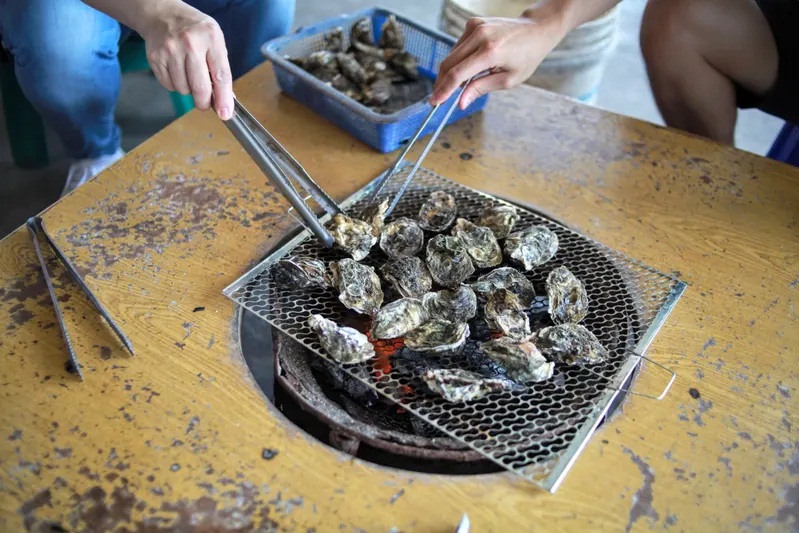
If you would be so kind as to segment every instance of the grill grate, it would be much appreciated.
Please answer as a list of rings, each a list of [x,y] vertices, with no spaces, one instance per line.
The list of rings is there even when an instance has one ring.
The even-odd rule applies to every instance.
[[[432,357],[412,352],[399,341],[376,341],[377,353],[388,353],[391,370],[384,374],[374,369],[372,361],[356,365],[341,365],[344,370],[443,432],[461,441],[497,464],[553,492],[604,415],[620,385],[641,360],[633,354],[643,354],[684,289],[685,284],[531,211],[521,209],[516,229],[542,224],[558,234],[560,250],[550,262],[526,274],[539,295],[529,312],[532,330],[552,324],[547,312],[545,281],[550,270],[563,264],[585,284],[591,307],[582,324],[594,333],[611,354],[604,365],[590,368],[557,366],[552,379],[517,390],[497,393],[467,404],[453,404],[426,391],[414,371],[426,365],[467,369],[489,376],[502,372],[476,346],[491,334],[479,314],[470,324],[472,335],[462,353]],[[288,253],[310,255],[328,262],[347,257],[342,251],[326,249],[305,230],[223,291],[226,295],[321,356],[328,358],[306,321],[309,315],[316,312],[338,323],[367,331],[368,321],[342,306],[334,289],[289,290],[276,286],[268,268]],[[389,220],[404,216],[414,217],[431,192],[444,189],[456,198],[459,216],[474,220],[483,208],[505,202],[456,183],[421,168]],[[368,186],[342,205],[351,212],[358,213],[370,191]],[[378,268],[388,260],[377,245],[363,263]],[[408,169],[399,171],[383,192],[392,198]],[[384,281],[385,303],[396,297]],[[478,270],[467,283],[487,271]]]

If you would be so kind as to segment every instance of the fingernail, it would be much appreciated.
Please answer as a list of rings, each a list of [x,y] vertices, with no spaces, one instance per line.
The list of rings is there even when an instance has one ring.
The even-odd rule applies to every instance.
[[[462,109],[466,109],[472,103],[472,99],[470,96],[466,96],[461,99],[461,101]]]
[[[223,120],[227,120],[231,118],[231,113],[229,109],[227,108],[221,108],[219,111],[220,116]]]

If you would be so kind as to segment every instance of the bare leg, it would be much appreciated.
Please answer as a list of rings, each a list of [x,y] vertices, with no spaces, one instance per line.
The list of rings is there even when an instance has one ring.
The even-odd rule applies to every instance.
[[[641,32],[641,45],[655,99],[667,125],[729,144],[733,143],[737,112],[735,83],[756,94],[763,94],[776,82],[778,68],[778,55],[776,45],[767,22],[753,0],[650,0],[645,11]]]

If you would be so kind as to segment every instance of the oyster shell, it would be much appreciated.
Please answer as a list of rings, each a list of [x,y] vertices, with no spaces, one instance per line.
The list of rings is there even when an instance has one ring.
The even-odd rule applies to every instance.
[[[363,96],[364,102],[370,105],[377,106],[384,104],[391,98],[391,79],[379,77],[370,84],[363,88]]]
[[[406,217],[401,217],[385,225],[381,233],[380,242],[380,248],[391,258],[397,258],[403,256],[412,256],[417,254],[423,247],[424,236],[423,231],[416,221]]]
[[[395,15],[391,14],[381,28],[381,34],[379,40],[379,48],[402,50],[404,47],[404,35],[401,27],[397,21]]]
[[[351,81],[357,85],[361,85],[365,83],[367,79],[367,72],[356,59],[353,54],[337,53],[336,56],[337,61],[342,74]]]
[[[352,98],[359,101],[362,99],[362,94],[360,88],[342,74],[336,74],[331,83],[332,87]]]
[[[325,287],[330,285],[330,281],[327,276],[325,265],[322,261],[311,257],[303,256],[292,256],[280,260],[271,267],[271,271],[276,283],[283,287],[291,289],[303,289],[311,287]]]
[[[372,321],[371,336],[377,339],[391,339],[403,336],[422,325],[428,318],[428,314],[421,300],[410,298],[402,298],[386,305],[377,312]]]
[[[374,45],[371,22],[369,18],[365,17],[355,22],[350,31],[350,40],[353,45],[356,43],[361,43],[367,45]]]
[[[474,271],[473,263],[461,240],[455,237],[438,234],[427,243],[426,256],[427,266],[434,281],[445,287],[456,287],[468,278]]]
[[[501,264],[503,259],[502,250],[490,228],[477,226],[466,219],[458,218],[452,232],[452,234],[460,239],[466,248],[467,252],[472,259],[474,264],[477,268],[488,268]]]
[[[508,337],[501,337],[480,344],[481,350],[490,358],[504,368],[511,379],[521,382],[539,382],[547,380],[554,374],[554,363],[547,360],[533,343],[528,340],[515,340]]]
[[[374,347],[369,341],[366,335],[350,327],[340,327],[336,323],[317,314],[312,314],[308,320],[308,326],[317,334],[320,343],[327,353],[336,361],[347,364],[363,362],[375,356]]]
[[[339,64],[335,53],[325,50],[315,52],[311,53],[307,58],[301,59],[299,65],[313,75],[325,82],[331,82],[338,73]]]
[[[554,257],[558,249],[558,239],[556,234],[544,226],[533,226],[524,230],[509,234],[505,242],[505,253],[512,259],[522,264],[526,271],[545,263]]]
[[[378,238],[380,237],[382,230],[384,226],[385,216],[389,206],[389,199],[385,199],[378,203],[371,205],[364,210],[362,214],[362,219],[372,226],[374,236]]]
[[[335,240],[339,247],[348,253],[357,261],[361,260],[368,255],[372,247],[377,241],[377,237],[374,235],[372,225],[364,221],[352,218],[342,213],[338,213],[327,223],[327,228],[331,235]]]
[[[535,292],[533,284],[527,278],[524,274],[512,267],[500,267],[479,277],[476,282],[472,283],[472,288],[476,291],[485,294],[490,293],[498,289],[506,289],[515,295],[523,307],[529,308],[535,300]]]
[[[515,207],[508,205],[499,205],[485,208],[480,215],[477,224],[480,226],[488,227],[494,234],[497,239],[502,239],[507,237],[511,232],[515,224],[520,218]]]
[[[390,65],[403,77],[408,79],[415,80],[419,78],[418,61],[416,57],[407,51],[402,51],[395,54],[390,60]]]
[[[431,231],[444,231],[452,224],[456,217],[457,213],[457,206],[453,197],[449,194],[442,191],[434,191],[421,207],[418,215],[420,226],[424,229]]]
[[[463,347],[469,335],[469,326],[465,323],[453,323],[436,319],[426,322],[416,329],[405,335],[405,346],[413,350],[418,351],[440,353],[453,352]]]
[[[587,315],[589,302],[583,283],[572,274],[566,267],[561,266],[552,270],[547,277],[546,283],[549,305],[549,313],[553,321],[557,324],[570,322],[578,323]]]
[[[432,369],[426,371],[422,377],[427,386],[434,392],[451,402],[466,402],[480,398],[492,392],[509,390],[513,385],[501,379],[487,378],[472,372],[460,369]]]
[[[530,325],[528,316],[524,313],[524,308],[514,294],[505,289],[498,289],[489,293],[485,307],[485,314],[486,320],[490,328],[495,330],[499,330],[507,336],[517,339],[522,339],[530,335]]]
[[[596,336],[583,326],[578,324],[567,323],[544,328],[536,332],[531,339],[546,357],[558,363],[570,365],[574,364],[583,365],[597,364],[602,362],[608,357],[609,352],[599,341]]]
[[[337,262],[333,262],[329,266],[333,286],[340,292],[339,299],[346,307],[362,314],[374,315],[381,306],[384,298],[379,278],[372,267],[363,265],[349,258],[345,258]]]
[[[461,285],[454,289],[428,293],[423,296],[423,303],[428,312],[429,316],[439,319],[455,323],[464,323],[471,319],[476,315],[477,309],[477,299],[473,290],[468,285]]]
[[[336,53],[345,51],[344,46],[344,35],[343,28],[338,27],[333,30],[324,36],[325,50]]]
[[[421,298],[432,288],[432,278],[427,268],[422,260],[417,257],[413,257],[403,256],[389,262],[382,266],[380,270],[384,277],[392,286],[392,287],[404,297],[409,298]]]

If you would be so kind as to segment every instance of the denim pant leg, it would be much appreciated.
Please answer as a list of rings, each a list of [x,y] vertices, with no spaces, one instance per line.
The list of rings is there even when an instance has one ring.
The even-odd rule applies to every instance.
[[[13,54],[16,74],[23,93],[51,127],[56,131],[72,159],[93,158],[114,153],[120,147],[121,133],[114,120],[114,110],[118,97],[120,81],[120,70],[117,57],[120,26],[118,22],[78,0],[0,0],[0,33],[4,44]]]

